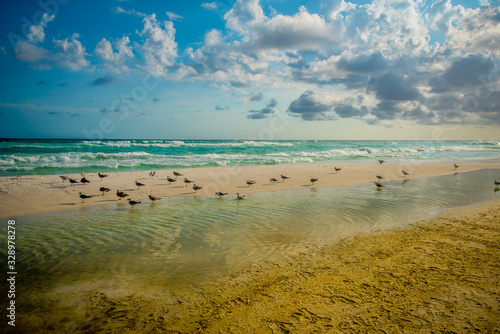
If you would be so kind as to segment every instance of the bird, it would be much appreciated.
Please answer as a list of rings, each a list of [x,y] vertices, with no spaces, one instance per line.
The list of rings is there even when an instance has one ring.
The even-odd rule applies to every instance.
[[[85,177],[84,177],[79,181],[84,184],[86,183],[90,183],[90,181]]]
[[[278,179],[274,178],[271,178],[270,181],[272,183],[278,182]]]
[[[313,186],[315,182],[318,181],[318,178],[310,178],[310,180],[312,183]]]
[[[78,181],[74,179],[70,178],[69,177],[69,181],[71,185],[71,186],[76,183],[78,183]]]
[[[59,178],[61,178],[62,182],[66,181],[68,178],[68,176],[64,175],[60,175]]]
[[[85,177],[85,172],[83,171],[82,170],[81,175],[82,178]]]
[[[135,181],[135,183],[138,187],[139,189],[141,186],[145,186],[146,185],[137,181]]]
[[[186,179],[188,178],[184,178],[183,182],[187,185],[184,185],[187,187],[188,184],[194,182],[191,180]]]
[[[383,160],[378,160],[379,164],[382,164],[386,161]]]
[[[131,206],[132,207],[137,204],[140,204],[141,202],[142,201],[137,201],[131,200],[129,197],[128,202]]]
[[[245,199],[245,195],[241,195],[238,193],[236,193],[236,200],[241,200]]]
[[[196,194],[197,190],[203,189],[202,188],[202,186],[197,186],[195,183],[193,186],[193,190],[194,190]]]
[[[177,180],[172,178],[169,176],[167,176],[167,180],[169,183],[169,184],[173,182],[176,182]]]
[[[219,197],[220,198],[221,198],[229,193],[217,192],[215,192],[215,195]]]
[[[402,172],[405,177],[409,175],[409,173],[408,173],[404,170],[402,170]]]
[[[79,197],[83,200],[80,202],[85,203],[85,199],[90,198],[95,196],[91,195],[86,195],[81,192],[79,193]]]
[[[374,182],[377,187],[377,188],[381,188],[385,186],[384,185],[378,182]]]
[[[156,171],[153,171],[149,173],[149,177],[152,178],[155,176]]]
[[[334,170],[337,172],[339,172],[341,169],[342,168],[334,167]]]
[[[150,194],[149,196],[148,196],[150,200],[154,202],[161,199],[161,198],[154,196]]]
[[[380,180],[384,179],[382,176],[378,175],[376,175],[376,177],[379,181]]]
[[[280,176],[283,181],[283,183],[286,179],[291,178],[282,174]]]
[[[175,171],[173,171],[173,175],[177,178],[178,176],[182,176],[184,175]]]
[[[129,195],[121,191],[117,190],[116,195],[119,197],[120,201],[122,197],[123,198],[129,196]]]
[[[457,163],[454,163],[454,168],[456,169],[460,166],[456,165],[456,164]]]
[[[99,191],[103,192],[102,193],[103,196],[105,192],[108,192],[112,189],[105,187],[100,187]]]
[[[246,184],[249,186],[250,186],[256,183],[256,181],[252,180],[246,180]]]
[[[101,182],[103,178],[108,177],[108,176],[109,175],[105,174],[98,173],[98,175],[101,180]]]
[[[498,188],[500,186],[500,182],[499,182],[495,180],[494,182],[494,186],[495,184]]]

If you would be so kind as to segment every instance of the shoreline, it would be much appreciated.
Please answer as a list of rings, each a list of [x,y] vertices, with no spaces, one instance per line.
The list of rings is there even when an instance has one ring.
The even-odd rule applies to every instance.
[[[484,169],[500,169],[500,162],[478,162],[476,163],[462,163],[456,170],[451,163],[432,163],[428,164],[414,163],[372,163],[304,164],[193,168],[179,170],[183,175],[170,185],[166,176],[173,177],[172,170],[157,170],[154,178],[149,178],[149,172],[140,171],[107,173],[108,177],[100,180],[96,173],[85,174],[91,184],[76,184],[72,187],[68,181],[61,181],[58,175],[27,175],[15,177],[0,177],[0,218],[10,218],[90,206],[118,203],[127,203],[126,199],[120,201],[116,195],[116,189],[126,192],[131,199],[149,203],[148,195],[162,197],[193,196],[214,196],[215,191],[228,192],[227,198],[233,200],[236,193],[248,195],[256,193],[316,187],[338,187],[372,183],[377,180],[376,175],[383,176],[382,182],[445,175]],[[79,192],[92,196],[83,203],[79,197]],[[100,187],[110,187],[111,191],[101,196]],[[186,186],[182,181],[185,176],[194,182]],[[193,183],[204,187],[196,192],[192,188]],[[74,173],[67,176],[80,180],[82,176]],[[255,180],[256,184],[248,186],[245,180]],[[309,179],[314,177],[319,179],[313,186]],[[280,177],[281,173],[291,178],[282,181]],[[146,185],[142,187],[136,187],[135,180]],[[276,178],[279,182],[271,183],[269,178]],[[408,177],[402,174],[403,169],[408,172]],[[336,172],[333,167],[340,167],[340,171]]]

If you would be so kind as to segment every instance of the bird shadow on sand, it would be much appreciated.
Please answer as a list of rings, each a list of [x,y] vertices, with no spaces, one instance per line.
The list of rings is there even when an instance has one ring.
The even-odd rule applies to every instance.
[[[78,203],[61,203],[58,205],[65,205],[66,206],[75,205]]]
[[[103,202],[115,202],[115,200],[108,199],[106,200],[102,199],[104,200],[97,200],[94,202],[100,202],[98,203]]]

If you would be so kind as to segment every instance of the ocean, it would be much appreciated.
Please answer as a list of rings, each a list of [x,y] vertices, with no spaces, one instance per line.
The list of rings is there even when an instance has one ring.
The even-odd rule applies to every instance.
[[[0,176],[10,176],[32,174],[53,174],[89,172],[108,172],[226,166],[261,165],[330,162],[368,162],[380,159],[396,161],[409,160],[415,163],[422,162],[471,162],[479,160],[500,158],[500,141],[321,141],[299,140],[273,141],[236,140],[103,140],[95,141],[83,140],[29,139],[0,139]]]

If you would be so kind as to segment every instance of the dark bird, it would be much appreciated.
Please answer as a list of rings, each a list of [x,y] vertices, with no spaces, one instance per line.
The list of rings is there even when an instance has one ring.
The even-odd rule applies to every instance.
[[[377,188],[381,188],[385,186],[384,185],[378,182],[374,182],[377,187]]]
[[[380,180],[384,179],[382,176],[378,175],[376,175],[376,177],[379,181]]]
[[[137,201],[131,200],[129,197],[128,202],[131,206],[132,207],[137,204],[140,204],[141,202],[142,201]]]
[[[284,183],[285,180],[291,178],[287,176],[286,176],[282,174],[280,176]]]
[[[87,179],[85,178],[87,177],[84,177],[79,181],[84,184],[86,183],[90,183],[91,182]]]
[[[256,181],[252,180],[246,180],[246,184],[249,186],[250,186],[256,183]]]
[[[456,169],[460,166],[456,165],[456,164],[457,163],[454,163],[454,168]]]
[[[177,180],[172,178],[169,176],[167,176],[167,180],[169,183],[169,184],[173,182],[176,182]]]
[[[108,177],[108,176],[109,175],[105,174],[98,173],[98,175],[101,181],[102,181],[103,178]]]
[[[402,172],[405,177],[411,174],[408,173],[404,170],[402,170]]]
[[[161,198],[154,196],[150,194],[149,196],[148,196],[150,200],[154,202],[161,199]]]
[[[103,196],[105,192],[108,192],[112,189],[105,187],[100,187],[99,191],[103,192],[102,193]]]
[[[156,171],[153,171],[149,173],[149,177],[152,178],[155,176]]]
[[[334,167],[334,170],[337,172],[339,172],[341,169],[342,168]]]
[[[137,181],[135,181],[135,183],[138,187],[139,189],[141,186],[145,186],[146,185]]]
[[[129,196],[129,195],[121,191],[117,190],[116,195],[119,197],[120,201],[122,197],[123,198]]]
[[[214,194],[220,198],[228,194],[229,193],[217,192]]]
[[[59,178],[61,178],[62,182],[66,181],[68,178],[68,176],[64,175],[60,175]]]
[[[236,193],[236,200],[241,200],[245,199],[245,195],[241,195],[238,193]]]
[[[378,160],[379,164],[382,164],[386,161],[383,160]]]
[[[310,178],[310,180],[312,184],[313,186],[315,182],[318,181],[318,178]]]
[[[194,190],[196,194],[197,190],[203,189],[202,188],[202,186],[197,186],[195,183],[193,186],[193,190]]]
[[[178,176],[182,176],[184,175],[175,171],[173,171],[173,175],[177,178]]]
[[[499,182],[495,180],[494,182],[494,186],[495,184],[498,188],[500,186],[500,182]]]
[[[69,177],[69,181],[71,185],[71,186],[76,183],[78,183],[78,181],[74,179],[70,178]]]
[[[90,198],[95,196],[91,195],[86,195],[81,192],[79,193],[79,197],[83,200],[80,202],[85,203],[85,199]]]
[[[186,188],[188,184],[194,182],[191,180],[186,179],[188,178],[184,178],[183,183],[184,181]]]
[[[278,179],[274,178],[271,178],[270,181],[272,183],[278,182]]]

